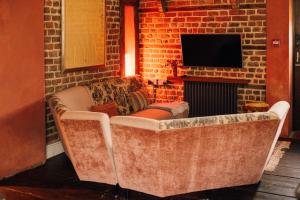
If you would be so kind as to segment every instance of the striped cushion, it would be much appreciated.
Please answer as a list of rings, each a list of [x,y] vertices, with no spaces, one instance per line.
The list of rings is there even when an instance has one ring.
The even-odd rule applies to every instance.
[[[132,112],[136,112],[144,109],[148,106],[148,102],[147,100],[148,94],[146,90],[142,89],[138,90],[139,91],[129,93],[129,101],[130,109]]]

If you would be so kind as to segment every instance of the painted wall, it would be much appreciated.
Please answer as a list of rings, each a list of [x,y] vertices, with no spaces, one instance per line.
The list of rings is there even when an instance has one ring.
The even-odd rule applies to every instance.
[[[292,48],[292,0],[278,0],[274,1],[270,0],[267,3],[267,70],[267,102],[272,105],[278,101],[285,100],[292,104]],[[291,125],[292,121],[291,116],[291,110],[290,112],[283,130],[283,136],[288,136],[291,129]],[[272,44],[273,39],[280,40],[280,46],[275,48]]]
[[[0,167],[0,178],[11,175],[24,170],[41,163],[45,160],[45,154],[44,91],[44,65],[43,14],[43,1],[29,0],[13,0],[15,1],[0,0],[0,62],[0,78],[1,82],[0,99],[0,158],[1,162]]]

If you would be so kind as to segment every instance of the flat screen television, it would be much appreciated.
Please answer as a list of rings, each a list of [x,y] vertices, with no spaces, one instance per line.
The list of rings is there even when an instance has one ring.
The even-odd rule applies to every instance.
[[[182,34],[181,37],[182,52],[183,60],[183,66],[190,67],[196,66],[200,67],[211,67],[242,68],[243,64],[242,57],[241,36],[238,34]]]

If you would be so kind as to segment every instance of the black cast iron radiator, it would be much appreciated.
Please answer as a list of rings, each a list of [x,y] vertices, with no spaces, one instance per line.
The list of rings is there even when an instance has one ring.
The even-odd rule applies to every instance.
[[[188,102],[190,107],[190,117],[207,116],[225,114],[230,114],[237,113],[237,89],[238,85],[231,83],[224,83],[204,82],[184,81],[184,100]]]

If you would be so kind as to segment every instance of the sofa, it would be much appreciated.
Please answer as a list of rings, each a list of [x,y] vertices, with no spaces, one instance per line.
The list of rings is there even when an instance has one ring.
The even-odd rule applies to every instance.
[[[91,112],[92,107],[106,105],[111,103],[115,104],[116,115],[129,115],[139,117],[157,119],[170,119],[188,116],[188,104],[184,102],[178,102],[163,104],[151,104],[151,97],[148,93],[142,79],[137,76],[132,77],[107,79],[94,82],[87,86],[76,86],[57,93],[51,96],[48,100],[48,104],[51,110],[57,128],[66,153],[70,159],[80,180],[99,182],[111,184],[116,184],[117,180],[115,170],[115,166],[113,157],[110,124],[110,116],[106,113],[111,113],[111,108],[103,112]],[[129,102],[131,96],[136,93],[136,104]]]
[[[127,116],[119,116],[111,118],[112,139],[115,167],[119,185],[122,187],[162,197],[197,191],[251,184],[259,182],[263,173],[265,167],[270,158],[282,129],[283,124],[290,105],[286,102],[278,102],[270,108],[269,112],[262,112],[238,114],[188,118],[168,120],[157,120]]]
[[[261,178],[264,168],[269,160],[282,129],[290,105],[283,101],[275,104],[266,112],[262,112],[190,118],[183,114],[181,118],[177,119],[172,115],[186,112],[186,109],[177,109],[177,112],[172,113],[170,119],[155,119],[127,114],[109,117],[107,113],[90,111],[91,106],[95,104],[95,98],[99,103],[104,103],[109,100],[108,94],[98,90],[94,84],[88,87],[75,87],[56,94],[48,100],[66,153],[70,159],[80,180],[112,184],[118,184],[124,188],[135,190],[157,196],[162,197],[203,190],[257,183]],[[122,88],[116,89],[120,94],[135,90],[129,88],[131,84],[126,83],[128,87],[126,91]],[[158,109],[167,105],[153,104],[151,109]],[[125,112],[129,111],[122,104],[118,111]],[[102,86],[99,88],[108,87],[108,92],[113,86]],[[121,98],[115,101],[122,102],[122,98]],[[125,82],[116,80],[122,84]]]
[[[139,117],[143,117],[155,119],[170,119],[188,117],[189,109],[187,102],[157,103],[153,103],[153,99],[147,90],[146,86],[140,76],[131,76],[133,77],[121,78],[117,78],[105,79],[94,82],[87,86],[76,86],[57,93],[51,96],[48,101],[50,108],[54,110],[54,115],[63,113],[66,111],[92,111],[94,110],[99,112],[98,108],[94,109],[95,107],[105,105],[112,103],[115,104],[116,114],[114,115],[130,115]],[[108,109],[112,109],[112,107],[107,107]],[[106,114],[111,114],[111,111]]]

